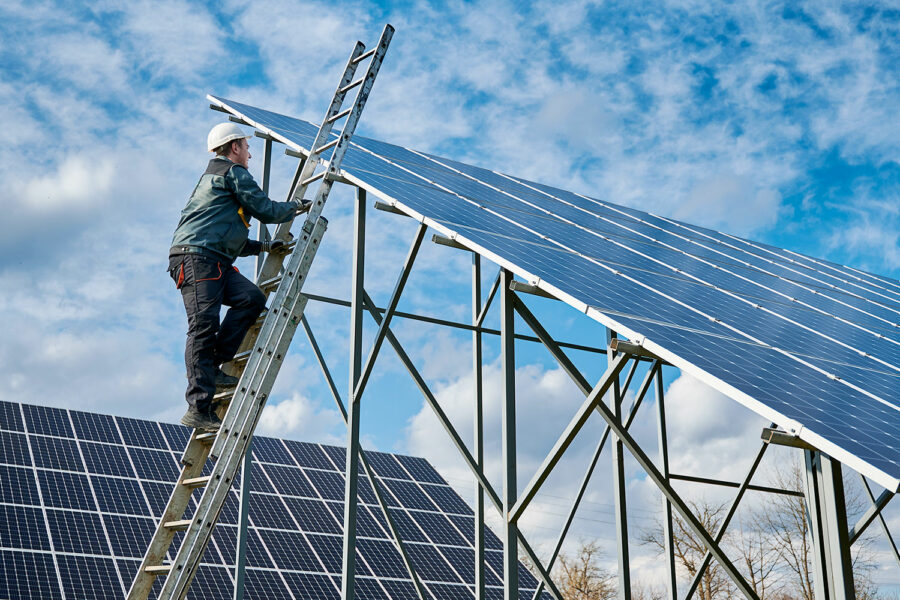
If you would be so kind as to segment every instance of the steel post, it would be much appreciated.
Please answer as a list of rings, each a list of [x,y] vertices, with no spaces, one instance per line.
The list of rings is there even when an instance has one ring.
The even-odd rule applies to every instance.
[[[236,562],[234,600],[244,600],[245,574],[249,514],[250,492],[250,482],[252,474],[252,438],[248,443],[247,449],[243,459],[241,479],[241,491],[239,501],[239,509],[237,537]]]
[[[663,520],[664,550],[666,565],[666,576],[667,600],[675,600],[677,596],[677,577],[675,557],[672,504],[668,499],[663,498]],[[661,366],[655,376],[658,422],[658,442],[661,473],[667,483],[670,482],[667,433],[663,372]]]
[[[473,334],[474,417],[473,446],[474,457],[479,470],[484,471],[484,447],[482,365],[482,338],[480,330],[474,329]],[[485,600],[484,545],[484,493],[480,484],[476,481],[475,485],[474,528],[474,542],[475,556],[474,561],[475,595],[476,600]],[[472,313],[473,325],[477,325],[481,311],[481,256],[472,252]]]
[[[501,422],[502,432],[503,488],[503,517],[502,536],[504,548],[504,565],[503,569],[504,591],[504,600],[518,600],[518,528],[516,523],[509,520],[510,511],[515,504],[517,492],[516,450],[515,385],[515,355],[513,293],[508,287],[513,278],[513,274],[504,268],[500,277],[501,347],[501,357],[503,377],[503,397]]]
[[[855,596],[844,494],[840,463],[818,451],[805,450],[806,478],[806,505],[813,545],[813,561],[815,581],[816,600],[853,600]]]
[[[360,404],[353,395],[361,374],[362,360],[362,296],[364,285],[366,195],[365,189],[357,188],[354,213],[353,263],[351,289],[350,354],[348,396],[347,427],[348,439],[346,453],[343,551],[342,588],[342,600],[353,600],[355,596],[355,572],[358,460],[360,448],[359,435]]]
[[[621,441],[615,438],[611,446],[613,485],[614,511],[617,537],[618,577],[618,600],[631,600],[631,587],[627,515],[626,486],[624,468],[624,449]],[[622,418],[621,404],[622,400],[618,373],[613,379],[609,401],[613,413],[618,422],[622,424]],[[616,351],[612,349],[611,342],[616,336],[615,332],[607,329],[608,364],[612,365],[617,355]]]

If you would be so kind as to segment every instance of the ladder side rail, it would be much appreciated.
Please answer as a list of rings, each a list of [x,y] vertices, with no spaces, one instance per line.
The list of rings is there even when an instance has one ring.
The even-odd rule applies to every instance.
[[[321,147],[332,131],[333,125],[330,119],[339,112],[347,92],[343,89],[351,82],[359,65],[357,58],[363,54],[365,47],[362,42],[357,41],[351,54],[332,100],[306,158],[301,160],[295,173],[288,196],[287,201],[296,201],[302,198],[308,188],[302,182],[310,177],[318,165],[319,154],[315,151]],[[278,275],[284,258],[270,253],[266,258],[257,281],[259,283]],[[285,239],[293,223],[293,220],[278,225],[274,235],[275,239]]]
[[[216,453],[218,445],[219,458],[213,467],[209,486],[205,490],[160,597],[184,598],[212,532],[213,527],[223,506],[240,463],[281,365],[283,357],[292,339],[307,301],[306,297],[299,293],[302,273],[297,271],[297,276],[284,281],[279,287],[279,293],[295,287],[297,291],[290,297],[284,299],[283,306],[289,307],[267,316],[264,332],[269,334],[265,352],[255,352],[247,366],[251,371],[249,381],[236,394],[238,402],[227,415],[236,426],[222,432],[216,439],[212,453]],[[324,231],[327,221],[320,219],[315,230],[316,237],[303,253],[306,259],[301,266],[308,270],[318,244],[318,239]],[[274,337],[274,348],[270,340]]]
[[[171,545],[176,530],[165,527],[165,523],[181,519],[189,503],[193,488],[179,484],[184,480],[200,476],[206,461],[209,445],[196,439],[193,433],[183,458],[190,463],[183,465],[182,471],[159,521],[157,529],[152,538],[127,596],[127,600],[144,600],[149,597],[156,575],[147,572],[147,568],[154,566],[161,565]]]
[[[160,597],[183,599],[187,592],[209,542],[214,526],[218,519],[231,487],[231,483],[243,458],[243,454],[251,437],[250,433],[241,433],[238,437],[241,443],[221,457],[212,475],[217,481],[206,488],[195,513],[191,526],[173,564],[174,576],[167,579]],[[256,427],[266,399],[266,394],[259,394],[251,404],[257,405],[258,410],[252,410],[245,422],[245,430],[251,432]],[[306,301],[305,297],[299,297],[300,311],[305,308]],[[269,390],[277,372],[267,377]],[[289,338],[284,345],[285,349],[289,344]]]
[[[393,28],[387,24],[376,49],[364,54],[361,42],[356,45],[308,156],[298,167],[292,183],[292,199],[301,199],[309,182],[320,180],[315,203],[307,217],[300,237],[284,271],[286,275],[278,284],[271,312],[265,316],[257,332],[248,334],[242,343],[256,350],[250,353],[220,431],[211,447],[192,438],[185,452],[185,466],[154,537],[159,543],[149,546],[144,562],[159,555],[159,561],[142,567],[140,574],[148,575],[147,596],[153,583],[151,569],[157,574],[167,572],[160,598],[184,598],[190,586],[243,457],[247,450],[267,399],[307,303],[301,290],[327,225],[327,220],[319,216],[333,184],[328,175],[337,171],[393,32]],[[173,564],[166,570],[160,563],[174,536],[174,530],[164,527],[165,523],[183,515],[193,488],[183,482],[202,470],[209,454],[218,457]],[[326,171],[310,178],[318,165],[320,152],[335,147]],[[345,115],[349,117],[339,138],[323,146],[335,122]],[[353,82],[357,64],[370,55],[374,56],[363,79]],[[360,89],[352,108],[340,111],[346,92],[359,85]],[[266,261],[277,276],[282,269],[284,255],[273,256],[271,252]],[[291,222],[280,225],[275,236],[291,227]],[[265,263],[259,275],[260,281],[265,281]]]

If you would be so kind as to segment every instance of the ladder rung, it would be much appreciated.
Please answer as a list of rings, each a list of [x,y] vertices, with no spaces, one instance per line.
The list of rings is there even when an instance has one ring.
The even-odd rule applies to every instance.
[[[336,138],[330,142],[318,148],[313,152],[316,154],[320,154],[333,147],[338,144],[341,138]]]
[[[342,111],[331,117],[325,122],[329,123],[333,123],[338,120],[348,115],[352,112],[352,107]]]
[[[350,90],[358,86],[366,79],[362,77],[339,89],[338,93],[345,93]]]
[[[353,59],[352,63],[355,64],[360,62],[364,60],[370,56],[374,55],[378,48],[376,47],[366,52],[354,59]]]
[[[152,575],[159,575],[167,573],[171,570],[172,565],[153,565],[145,568],[145,572]]]
[[[326,169],[306,179],[301,182],[301,186],[306,186],[311,183],[318,180],[323,178],[327,173]]]
[[[211,476],[204,476],[198,477],[185,479],[181,482],[184,486],[193,488],[205,486],[210,482]]]
[[[264,281],[259,284],[259,287],[264,290],[277,287],[282,279],[282,275],[278,275],[270,279]]]
[[[246,362],[251,354],[250,350],[236,354],[234,358],[232,359],[232,363],[236,365],[241,364]]]
[[[213,397],[213,403],[222,403],[223,401],[231,399],[234,396],[235,388],[233,387],[225,391],[215,393]]]
[[[195,435],[194,439],[201,442],[211,442],[215,440],[217,433],[215,432],[206,432]]]
[[[192,520],[188,519],[186,520],[170,521],[166,522],[163,526],[168,529],[176,531],[181,531],[186,530],[189,526]]]

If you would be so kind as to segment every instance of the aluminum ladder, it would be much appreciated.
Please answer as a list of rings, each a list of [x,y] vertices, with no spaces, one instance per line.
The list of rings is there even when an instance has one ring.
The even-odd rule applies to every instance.
[[[394,32],[392,25],[386,25],[375,48],[366,52],[363,43],[357,42],[307,158],[298,165],[290,196],[294,201],[303,199],[309,185],[318,181],[319,186],[301,231],[284,266],[285,254],[269,253],[258,277],[258,283],[264,291],[275,290],[271,307],[248,333],[232,367],[240,375],[236,389],[216,396],[225,403],[222,427],[217,433],[193,432],[182,457],[182,471],[127,596],[128,600],[148,599],[157,576],[166,577],[158,599],[184,599],[187,593],[234,480],[295,331],[301,320],[307,301],[301,290],[327,226],[327,221],[321,213]],[[204,488],[192,518],[184,518],[194,490]],[[164,563],[178,531],[185,532],[173,561]],[[276,229],[275,239],[286,239],[292,223],[283,223]],[[354,105],[342,110],[346,93],[358,87]],[[346,118],[340,135],[330,140],[334,123]],[[358,65],[370,58],[365,74],[354,80]],[[333,147],[331,156],[327,163],[319,157]],[[208,474],[203,474],[208,458],[214,458]],[[316,173],[320,162],[325,163],[323,169]]]

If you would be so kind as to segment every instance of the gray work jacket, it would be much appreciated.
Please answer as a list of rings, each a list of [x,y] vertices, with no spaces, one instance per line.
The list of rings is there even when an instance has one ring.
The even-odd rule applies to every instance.
[[[289,221],[296,213],[296,206],[290,202],[276,202],[269,199],[256,183],[246,168],[223,157],[216,157],[210,161],[205,173],[201,177],[181,215],[170,249],[170,255],[208,251],[232,261],[242,254],[248,240],[249,218],[253,217],[264,223],[279,223]]]

